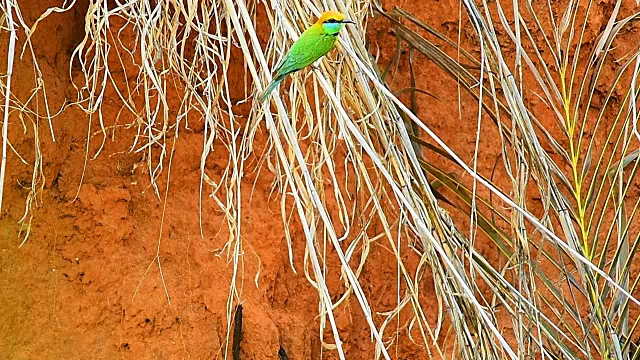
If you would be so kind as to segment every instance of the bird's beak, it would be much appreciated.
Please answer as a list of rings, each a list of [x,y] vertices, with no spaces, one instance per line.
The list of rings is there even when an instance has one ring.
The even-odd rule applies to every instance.
[[[341,23],[346,24],[357,24],[353,21],[349,20],[345,19],[346,20],[342,20]]]

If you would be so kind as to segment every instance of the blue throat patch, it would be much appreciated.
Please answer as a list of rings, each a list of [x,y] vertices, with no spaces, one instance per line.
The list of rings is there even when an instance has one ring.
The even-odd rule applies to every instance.
[[[343,23],[323,23],[322,26],[325,32],[330,35],[337,36],[344,25]]]

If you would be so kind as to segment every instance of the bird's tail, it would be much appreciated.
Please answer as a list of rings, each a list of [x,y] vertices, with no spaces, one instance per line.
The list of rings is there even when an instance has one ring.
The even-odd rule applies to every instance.
[[[271,82],[267,87],[265,91],[262,94],[260,98],[260,102],[264,102],[268,97],[270,94],[278,85],[282,80],[283,79],[274,78]]]

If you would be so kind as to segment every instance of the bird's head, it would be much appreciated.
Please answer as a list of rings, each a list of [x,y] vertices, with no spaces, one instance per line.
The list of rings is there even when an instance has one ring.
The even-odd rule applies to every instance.
[[[354,24],[354,22],[346,19],[342,13],[335,11],[328,11],[323,13],[315,24],[321,26],[326,33],[330,35],[337,35],[346,23],[350,23]]]

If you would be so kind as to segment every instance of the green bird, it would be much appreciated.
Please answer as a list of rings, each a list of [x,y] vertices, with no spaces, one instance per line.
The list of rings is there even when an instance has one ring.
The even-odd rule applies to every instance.
[[[346,19],[342,13],[335,11],[329,11],[323,13],[316,23],[305,31],[293,45],[285,56],[284,60],[276,70],[273,79],[261,96],[259,101],[263,102],[267,99],[269,95],[286,76],[302,69],[310,65],[333,49],[340,31],[346,23],[356,24],[352,21]]]

